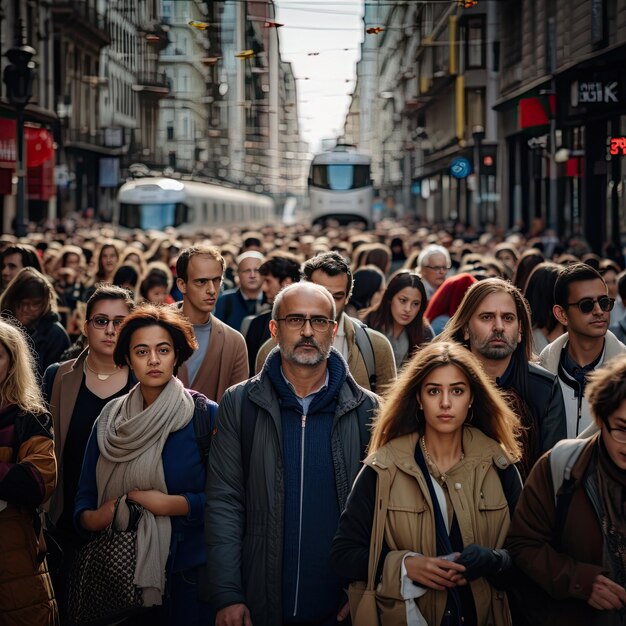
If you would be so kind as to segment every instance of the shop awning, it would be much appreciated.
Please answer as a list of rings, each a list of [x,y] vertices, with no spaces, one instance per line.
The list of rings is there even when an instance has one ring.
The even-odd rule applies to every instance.
[[[32,125],[26,123],[25,128],[26,162],[27,167],[37,167],[54,158],[54,141],[51,133],[46,129]],[[16,121],[11,119],[0,119],[0,167],[8,167],[15,170],[15,163],[17,154],[16,137]]]
[[[26,123],[25,128],[25,141],[27,173],[26,178],[26,191],[28,199],[47,200],[54,194],[54,138],[48,129]],[[8,195],[12,193],[11,183],[16,164],[17,149],[16,140],[16,120],[0,118],[0,195]]]

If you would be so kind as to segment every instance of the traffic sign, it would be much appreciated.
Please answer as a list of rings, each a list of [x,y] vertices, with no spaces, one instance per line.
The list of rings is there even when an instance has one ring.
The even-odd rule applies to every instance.
[[[470,162],[467,158],[463,157],[455,157],[450,164],[450,173],[453,178],[459,179],[463,179],[467,177],[472,171],[472,166]]]

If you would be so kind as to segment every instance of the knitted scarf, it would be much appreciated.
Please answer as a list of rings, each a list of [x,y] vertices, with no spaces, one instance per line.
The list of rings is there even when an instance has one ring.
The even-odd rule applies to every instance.
[[[97,438],[100,454],[96,468],[96,477],[99,506],[104,502],[136,489],[144,490],[155,489],[167,494],[162,459],[163,447],[170,434],[185,427],[192,418],[194,407],[193,400],[180,381],[173,377],[152,404],[145,409],[139,383],[127,395],[109,402],[104,408],[97,421]],[[169,516],[155,516],[145,509],[137,530],[136,563],[134,583],[143,590],[143,602],[145,606],[160,605],[165,587],[165,568],[169,551],[171,535],[171,522]]]

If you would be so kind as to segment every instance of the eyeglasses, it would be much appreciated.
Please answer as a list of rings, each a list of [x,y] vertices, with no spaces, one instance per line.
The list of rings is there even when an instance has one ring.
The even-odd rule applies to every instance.
[[[449,266],[436,266],[424,265],[423,267],[431,270],[436,272],[440,272],[440,273],[449,271],[452,268]]]
[[[593,311],[596,301],[603,312],[609,312],[614,308],[615,299],[603,295],[602,297],[595,299],[589,297],[583,298],[577,302],[571,303],[567,303],[567,306],[576,306],[582,314],[588,314]]]
[[[614,440],[619,443],[626,443],[626,429],[620,428],[614,428],[610,427],[607,422],[606,427],[609,433]]]
[[[282,318],[278,318],[276,322],[284,322],[289,330],[295,330],[293,331],[301,330],[307,322],[309,322],[313,331],[319,333],[326,332],[333,323],[334,325],[334,320],[333,320],[318,316],[309,318],[301,315],[293,314]]]
[[[101,317],[97,316],[99,317],[90,318],[87,322],[92,324],[93,327],[97,329],[102,330],[108,327],[109,323],[112,323],[115,329],[118,329],[120,327],[124,320],[123,318],[110,319],[106,317]]]

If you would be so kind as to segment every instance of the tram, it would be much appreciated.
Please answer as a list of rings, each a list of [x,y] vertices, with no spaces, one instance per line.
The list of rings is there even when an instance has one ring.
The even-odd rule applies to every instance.
[[[309,205],[313,223],[323,222],[328,219],[333,219],[342,224],[353,222],[364,222],[369,228],[372,224],[372,205],[374,193],[371,177],[371,157],[356,150],[354,146],[346,144],[339,144],[332,150],[315,155],[311,163],[308,183]]]
[[[165,177],[142,177],[127,181],[118,191],[118,205],[113,223],[123,228],[149,230],[163,230],[168,227],[175,227],[184,233],[193,233],[205,227],[209,227],[234,224],[261,224],[270,222],[275,219],[275,205],[273,199],[268,196],[202,182],[183,180]]]

